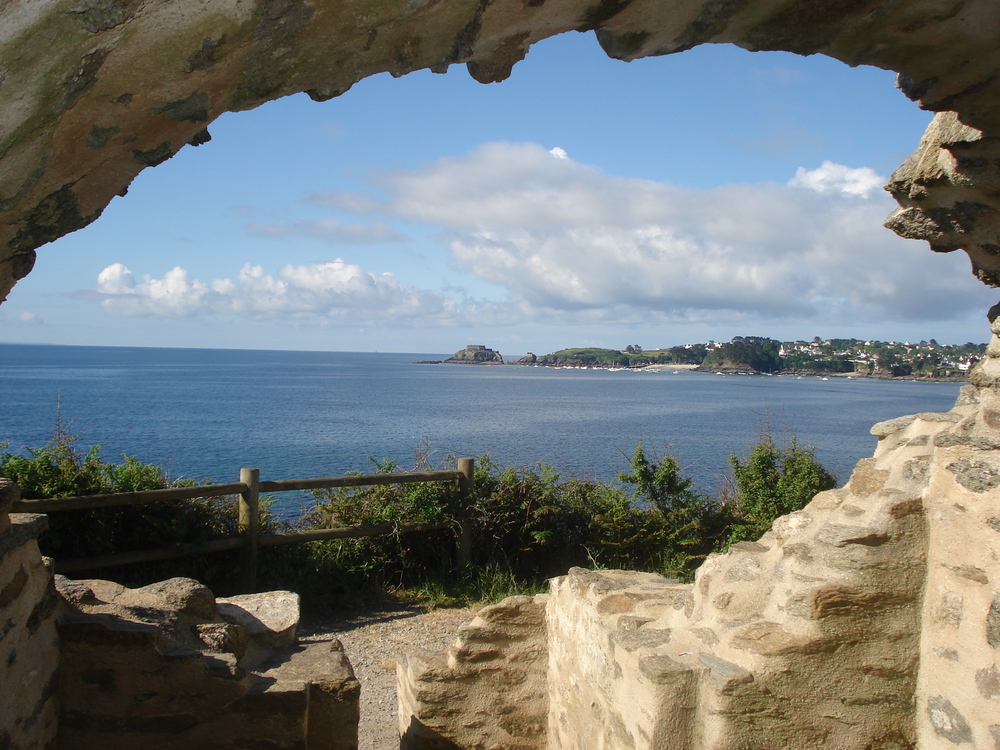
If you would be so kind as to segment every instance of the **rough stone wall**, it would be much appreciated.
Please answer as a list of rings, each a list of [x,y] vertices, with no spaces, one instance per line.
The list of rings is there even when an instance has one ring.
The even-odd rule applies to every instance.
[[[338,641],[297,645],[298,597],[290,592],[272,592],[216,600],[207,588],[192,580],[179,578],[132,590],[107,581],[71,581],[57,575],[56,582],[61,600],[58,628],[61,637],[59,747],[68,750],[158,750],[201,750],[205,748],[267,748],[271,750],[357,750],[359,685]]]
[[[304,91],[319,101],[343,94],[360,79],[386,71],[397,77],[424,67],[439,72],[461,62],[482,83],[504,80],[536,41],[567,31],[593,31],[607,55],[623,60],[680,52],[703,43],[735,43],[747,49],[827,54],[850,65],[872,65],[898,71],[900,88],[926,110],[957,113],[960,121],[985,133],[963,155],[933,134],[921,149],[932,162],[942,149],[964,163],[954,179],[918,182],[914,193],[901,174],[893,191],[911,211],[893,219],[893,227],[907,236],[926,236],[936,248],[969,249],[981,279],[997,284],[1000,255],[991,250],[1000,231],[995,187],[1000,126],[1000,48],[995,44],[1000,8],[994,0],[858,0],[822,3],[811,0],[491,0],[441,0],[437,2],[390,0],[51,0],[0,3],[0,301],[33,266],[36,248],[95,220],[114,196],[122,194],[140,170],[164,162],[185,145],[207,142],[209,124],[223,112],[249,109],[275,98]]]
[[[16,484],[0,478],[0,748],[16,750],[38,750],[51,747],[56,737],[58,706],[56,698],[58,648],[54,617],[56,602],[51,570],[40,554],[36,539],[46,527],[46,517],[34,514],[8,514],[10,507],[19,497]]]
[[[674,680],[662,669],[670,662],[656,655],[658,649],[671,639],[671,630],[653,626],[654,618],[641,613],[666,607],[683,607],[690,599],[690,586],[678,585],[653,574],[618,571],[591,572],[574,568],[568,575],[552,582],[548,615],[550,707],[549,722],[550,748],[686,747],[690,739],[694,696],[690,694],[691,680],[678,671]],[[666,706],[673,707],[668,715],[662,713]]]
[[[845,487],[821,493],[804,509],[778,519],[759,541],[736,544],[726,555],[712,555],[698,571],[693,585],[682,585],[651,574],[576,569],[553,581],[546,609],[549,695],[547,746],[558,750],[755,750],[829,748],[844,750],[942,750],[959,747],[1000,749],[1000,321],[996,320],[987,354],[950,412],[913,414],[873,426],[879,441],[874,457],[860,461]],[[457,692],[434,728],[458,747],[510,747],[495,735],[476,744],[459,739],[467,708]]]
[[[397,669],[401,746],[402,750],[446,750],[450,748],[491,748],[509,750],[541,750],[546,747],[546,718],[548,703],[546,679],[547,659],[545,624],[545,596],[516,596],[483,609],[472,622],[460,628],[456,642],[446,655],[410,654],[399,659]]]
[[[940,750],[970,743],[974,748],[1000,748],[1000,538],[1000,338],[1000,318],[992,326],[994,334],[985,359],[972,373],[967,405],[959,405],[951,414],[961,417],[936,435],[926,452],[931,453],[934,468],[924,499],[930,533],[928,551],[926,592],[923,608],[917,711],[922,749]],[[901,426],[900,430],[881,439],[878,452],[894,450],[896,444],[912,438],[913,426]]]

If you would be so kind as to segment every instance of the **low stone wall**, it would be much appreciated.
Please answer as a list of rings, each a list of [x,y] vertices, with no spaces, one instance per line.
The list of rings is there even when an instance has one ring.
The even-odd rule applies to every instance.
[[[541,750],[546,747],[546,716],[548,708],[545,596],[517,596],[484,608],[472,622],[460,628],[456,642],[445,655],[413,654],[399,658],[397,669],[401,750],[447,750],[451,748],[502,748],[506,750]]]
[[[57,575],[56,584],[62,601],[58,627],[62,643],[60,694],[62,709],[57,746],[66,750],[200,750],[204,748],[266,748],[274,750],[357,750],[359,685],[338,641],[300,645],[296,641],[298,597],[290,592],[272,592],[217,600],[206,587],[189,579],[175,579],[134,590],[106,581],[71,581]]]
[[[953,750],[958,747],[1000,749],[1000,317],[986,355],[950,412],[911,415],[875,425],[871,431],[880,441],[873,457],[859,462],[845,487],[819,494],[803,509],[777,520],[761,540],[736,544],[724,555],[712,555],[698,571],[693,585],[681,585],[651,574],[575,569],[552,582],[545,613],[548,695],[546,736],[533,746],[559,750],[771,750],[775,748],[859,750]],[[479,674],[475,661],[445,669],[426,659],[421,669],[399,670],[401,696],[426,691],[427,699],[401,701],[402,729],[413,723],[431,726],[445,744],[415,743],[411,747],[522,748],[485,721],[473,737],[465,727],[497,694],[515,714],[519,709],[506,682]],[[541,627],[533,619],[525,638],[541,638]],[[450,693],[434,692],[435,683],[448,684]],[[534,718],[540,709],[532,702],[525,715]],[[508,658],[503,667],[512,675],[517,664]],[[537,680],[538,662],[531,662],[532,680]]]
[[[17,485],[0,477],[0,676],[0,748],[22,750],[51,747],[56,736],[58,708],[56,697],[58,649],[54,619],[55,599],[51,569],[40,554],[36,539],[46,528],[47,517],[33,514],[8,514],[10,507],[19,497]]]
[[[593,572],[575,568],[566,576],[552,581],[548,614],[550,708],[548,715],[550,747],[686,747],[692,733],[691,721],[694,705],[692,674],[677,663],[658,654],[662,646],[671,640],[672,631],[658,624],[665,610],[682,609],[690,600],[690,586],[679,585],[653,574],[618,571]],[[704,649],[700,643],[691,648]]]

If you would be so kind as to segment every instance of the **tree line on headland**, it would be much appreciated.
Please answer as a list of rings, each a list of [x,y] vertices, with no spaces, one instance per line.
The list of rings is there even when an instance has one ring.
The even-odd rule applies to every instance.
[[[615,368],[635,368],[653,365],[687,365],[700,371],[741,373],[842,374],[869,377],[911,377],[965,380],[971,366],[984,355],[986,345],[969,342],[961,345],[938,344],[934,339],[917,343],[850,339],[819,339],[782,342],[770,338],[753,336],[736,336],[730,341],[689,344],[662,349],[644,350],[640,345],[629,345],[623,350],[596,348],[570,348],[540,356],[530,354],[514,363],[524,365]]]

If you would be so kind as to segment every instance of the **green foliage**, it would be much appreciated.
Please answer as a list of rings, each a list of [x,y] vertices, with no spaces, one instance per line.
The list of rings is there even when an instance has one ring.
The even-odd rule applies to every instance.
[[[749,455],[742,460],[733,454],[730,459],[737,495],[729,505],[733,517],[725,547],[739,541],[756,539],[769,530],[774,520],[780,516],[800,509],[819,492],[837,487],[836,478],[817,461],[812,446],[799,444],[793,437],[782,446],[777,445],[768,432],[753,446]]]
[[[780,342],[772,339],[752,336],[748,337],[735,336],[730,342],[710,351],[703,362],[704,367],[747,369],[759,372],[777,372],[781,367],[781,360],[779,354]]]
[[[681,476],[678,462],[674,456],[666,455],[661,459],[649,460],[640,441],[630,460],[632,473],[621,472],[618,480],[635,487],[633,500],[657,511],[662,521],[659,541],[662,551],[660,567],[664,573],[683,579],[690,578],[697,566],[712,549],[714,537],[718,531],[721,508],[715,499],[699,495],[692,488],[692,479]]]
[[[501,468],[484,455],[477,466],[472,514],[474,522],[476,564],[497,560],[509,568],[521,580],[537,582],[560,573],[573,566],[590,566],[636,568],[654,566],[658,555],[659,524],[657,518],[637,507],[619,487],[577,478],[562,481],[558,472],[544,465],[519,469]]]
[[[349,591],[433,591],[433,598],[472,599],[502,591],[535,590],[545,579],[577,566],[655,570],[677,576],[688,576],[697,561],[710,551],[711,541],[700,536],[712,504],[689,489],[691,481],[680,477],[675,459],[665,459],[665,466],[647,459],[640,446],[632,464],[638,487],[632,496],[621,485],[597,483],[581,478],[562,479],[558,472],[545,465],[521,468],[501,467],[486,454],[477,461],[473,494],[462,508],[452,485],[396,485],[317,491],[317,509],[303,521],[307,527],[332,527],[409,520],[469,519],[473,536],[471,568],[465,572],[454,569],[454,531],[330,541],[314,547],[314,562],[337,575],[325,574]],[[392,471],[396,466],[383,463],[381,470]]]
[[[49,530],[39,539],[42,554],[67,559],[165,547],[180,543],[195,543],[236,534],[235,498],[204,498],[81,510],[61,511],[49,514]],[[190,482],[170,483],[160,467],[143,463],[133,456],[124,456],[121,464],[105,463],[100,455],[100,446],[93,446],[84,454],[76,448],[76,437],[58,423],[51,440],[42,447],[25,449],[26,455],[0,451],[0,475],[19,483],[23,501],[162,489],[169,486],[194,485]],[[178,575],[188,575],[213,584],[221,591],[231,589],[235,582],[234,554],[221,554],[172,560],[135,566],[87,571],[88,576],[113,578],[124,583],[145,582]]]
[[[670,354],[672,362],[676,364],[694,364],[698,365],[702,363],[707,355],[707,347],[703,344],[696,344],[688,347],[682,346],[672,347],[668,350]]]
[[[320,579],[327,596],[346,596],[359,592],[372,596],[379,592],[413,588],[443,570],[452,570],[455,534],[451,528],[437,531],[413,532],[397,532],[391,535],[332,540],[310,544],[310,558],[306,576],[301,577],[301,590],[314,590]],[[314,491],[316,506],[299,524],[306,528],[334,528],[417,522],[438,522],[454,519],[458,492],[453,482],[380,485],[365,487],[323,489]],[[374,461],[376,473],[389,474],[399,470],[396,463],[385,460]]]
[[[961,372],[959,365],[983,357],[986,344],[941,345],[933,339],[916,344],[860,340],[853,338],[835,338],[826,340],[816,337],[811,341],[779,342],[769,338],[736,336],[728,343],[708,349],[705,344],[691,344],[663,349],[644,350],[640,345],[628,345],[624,351],[593,348],[566,349],[537,358],[537,364],[581,366],[625,366],[636,367],[654,364],[687,364],[702,365],[703,369],[774,373],[780,371],[824,373],[856,373],[861,376],[906,377],[918,372],[922,377],[954,376]]]
[[[820,372],[851,373],[856,371],[855,363],[842,356],[818,357],[806,352],[796,351],[782,359],[782,368],[790,370],[804,370]]]
[[[451,524],[442,529],[308,543],[260,549],[259,567],[261,587],[295,589],[314,607],[394,594],[442,604],[475,602],[541,590],[545,580],[574,566],[644,570],[688,580],[706,554],[735,542],[760,536],[777,516],[802,507],[816,492],[836,485],[832,476],[816,461],[812,449],[791,441],[781,448],[766,434],[745,459],[731,457],[736,493],[727,503],[695,492],[674,456],[649,455],[640,442],[617,482],[601,483],[578,477],[564,478],[550,466],[502,467],[485,454],[477,461],[472,495],[462,498],[454,482],[380,485],[315,491],[315,509],[296,525],[300,528],[332,528],[418,522]],[[50,514],[50,531],[41,539],[44,553],[62,559],[169,546],[237,535],[235,498],[166,502]],[[68,434],[59,429],[47,445],[16,456],[0,446],[0,474],[20,483],[25,499],[147,490],[171,485],[161,470],[126,455],[119,464],[104,463],[95,447],[81,454]],[[198,578],[222,596],[234,590],[238,570],[237,553],[214,554],[87,572],[88,576],[105,577],[137,586],[179,574]],[[456,531],[460,520],[470,525],[473,537],[471,566],[462,570],[455,567]],[[400,469],[393,461],[374,461],[377,473],[390,474]],[[264,510],[263,531],[279,530]]]
[[[537,364],[550,365],[593,366],[597,365],[604,366],[628,366],[630,357],[622,351],[597,348],[573,348],[558,351],[537,358]]]

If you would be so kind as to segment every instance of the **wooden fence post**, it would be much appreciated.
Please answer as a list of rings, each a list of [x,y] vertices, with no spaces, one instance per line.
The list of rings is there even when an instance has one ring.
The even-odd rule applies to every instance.
[[[238,530],[243,540],[241,551],[239,584],[241,593],[255,593],[257,583],[257,563],[259,520],[259,469],[243,467],[240,471],[240,481],[248,488],[240,494],[239,507]]]
[[[460,495],[461,509],[458,524],[459,529],[458,533],[456,561],[460,568],[467,568],[471,564],[473,539],[472,526],[469,511],[469,504],[472,496],[474,476],[474,458],[457,458],[457,467],[462,475],[458,482]]]

